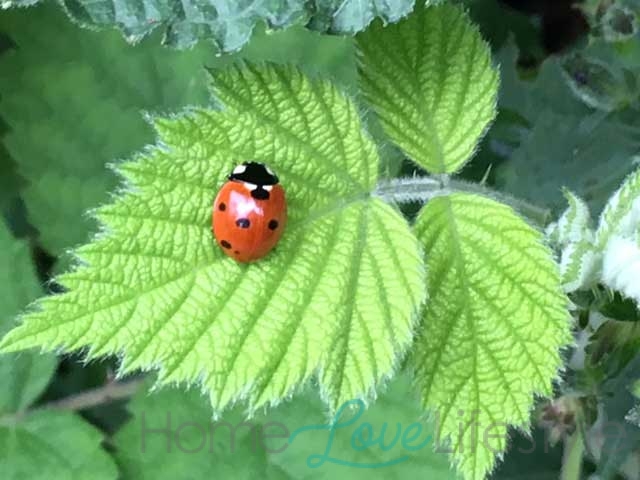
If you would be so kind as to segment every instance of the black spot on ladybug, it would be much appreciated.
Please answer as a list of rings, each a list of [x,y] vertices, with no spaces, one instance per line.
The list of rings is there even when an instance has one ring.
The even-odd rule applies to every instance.
[[[234,253],[235,254],[237,255],[241,253],[237,250],[235,250]]]
[[[225,211],[226,209],[226,205],[225,203],[221,203],[219,206],[219,210],[221,211]]]
[[[250,220],[246,218],[241,218],[236,220],[236,225],[241,228],[245,229],[250,227]]]
[[[230,249],[232,247],[231,245],[228,241],[224,240],[223,239],[220,243],[222,247],[227,248],[225,249]]]
[[[251,191],[251,196],[256,199],[259,200],[268,200],[270,196],[269,192],[263,188],[260,185]]]
[[[273,219],[271,220],[270,220],[268,224],[268,228],[271,230],[275,230],[278,226],[279,225],[277,220]]]

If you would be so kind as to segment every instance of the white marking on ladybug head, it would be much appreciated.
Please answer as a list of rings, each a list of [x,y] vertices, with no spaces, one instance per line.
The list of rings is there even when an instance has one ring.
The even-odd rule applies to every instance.
[[[265,190],[268,192],[269,192],[273,189],[273,185],[264,185],[263,188]]]
[[[233,174],[237,174],[235,175],[241,174],[245,172],[247,167],[243,164],[236,166],[233,171]]]
[[[257,185],[252,183],[247,182],[243,182],[244,186],[247,190],[252,191],[256,189],[257,189]]]

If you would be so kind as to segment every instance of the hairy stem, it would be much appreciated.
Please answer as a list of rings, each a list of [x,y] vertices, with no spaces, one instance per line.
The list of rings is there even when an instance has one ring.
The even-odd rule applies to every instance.
[[[504,193],[496,191],[482,185],[466,181],[451,179],[444,177],[408,177],[385,180],[379,183],[375,192],[376,195],[388,202],[409,203],[415,202],[424,203],[435,197],[450,194],[456,192],[463,192],[480,194],[508,204],[536,225],[542,227],[546,226],[551,217],[551,213],[549,209],[536,206],[525,201]]]

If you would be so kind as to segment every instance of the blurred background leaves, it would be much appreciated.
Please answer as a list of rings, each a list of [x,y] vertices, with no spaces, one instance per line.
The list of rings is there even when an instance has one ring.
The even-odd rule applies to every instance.
[[[394,22],[410,13],[416,0],[387,0],[382,2],[378,0],[318,0],[311,2],[300,0],[188,0],[184,1],[170,0],[144,0],[136,3],[123,0],[61,0],[64,10],[74,22],[92,28],[119,28],[129,42],[134,43],[155,31],[163,34],[162,43],[182,49],[194,46],[199,40],[213,40],[222,52],[236,51],[249,41],[256,24],[265,22],[269,29],[281,29],[296,25],[303,26],[316,31],[352,35],[364,29],[375,17],[387,22]],[[3,7],[34,5],[39,0],[5,0]]]

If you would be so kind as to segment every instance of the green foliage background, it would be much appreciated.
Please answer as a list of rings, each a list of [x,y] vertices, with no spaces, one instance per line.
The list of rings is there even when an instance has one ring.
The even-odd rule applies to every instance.
[[[86,212],[107,203],[120,182],[110,165],[128,159],[154,141],[154,131],[144,115],[171,114],[189,106],[209,104],[205,67],[220,71],[239,59],[294,64],[307,74],[331,79],[356,102],[373,137],[381,143],[382,177],[416,173],[423,167],[433,173],[456,171],[475,147],[461,143],[461,157],[448,168],[423,145],[397,145],[421,167],[411,164],[391,142],[393,119],[384,116],[384,105],[372,105],[382,121],[367,110],[370,91],[359,97],[355,38],[323,35],[316,32],[357,33],[374,17],[396,21],[413,7],[399,0],[386,11],[373,1],[362,11],[345,9],[340,16],[333,15],[337,2],[324,2],[317,12],[302,11],[296,1],[279,18],[298,24],[284,31],[271,32],[258,15],[236,22],[224,36],[214,28],[194,29],[187,17],[180,27],[163,24],[132,46],[120,31],[81,29],[54,3],[0,11],[0,335],[15,327],[17,316],[38,295],[62,289],[52,278],[70,266],[68,251],[95,237],[99,225]],[[116,479],[229,477],[234,478],[457,478],[446,453],[429,449],[411,452],[403,463],[369,471],[330,464],[311,470],[306,463],[310,455],[324,453],[328,434],[322,430],[303,433],[283,453],[254,452],[249,433],[239,433],[234,451],[224,440],[197,454],[168,453],[161,433],[141,439],[141,421],[151,428],[164,428],[167,419],[207,424],[212,408],[199,391],[166,388],[149,395],[150,382],[142,381],[115,402],[83,402],[82,392],[119,386],[112,378],[118,364],[116,357],[86,365],[79,356],[57,356],[30,351],[0,356],[0,470],[4,478],[83,478]],[[501,65],[498,115],[476,151],[474,161],[459,172],[464,180],[479,181],[547,209],[550,221],[564,210],[563,186],[583,198],[595,217],[628,174],[637,168],[640,148],[640,116],[637,105],[640,50],[637,32],[611,43],[605,39],[609,20],[598,17],[596,1],[585,2],[586,18],[592,23],[590,37],[566,47],[577,56],[550,55],[544,50],[540,28],[528,17],[493,0],[469,0],[464,2]],[[586,345],[588,360],[575,369],[576,356],[563,351],[566,370],[559,385],[532,386],[552,397],[555,403],[539,403],[533,412],[518,412],[515,426],[525,426],[532,419],[532,437],[511,428],[506,456],[492,470],[489,478],[557,478],[573,468],[571,454],[583,458],[572,442],[586,442],[582,475],[597,473],[602,478],[639,478],[638,456],[640,437],[636,424],[624,423],[627,441],[621,448],[608,441],[595,417],[624,420],[637,401],[629,387],[638,377],[638,307],[597,283],[572,297],[579,327],[576,343]],[[420,418],[431,399],[416,395],[406,374],[386,384],[363,417],[378,433],[386,422],[408,425]],[[276,406],[255,412],[250,421],[261,426],[279,421],[291,429],[326,422],[326,411],[315,390],[307,388]],[[433,201],[417,220],[420,239],[434,248],[454,238],[452,223],[430,230],[446,209],[464,209],[464,198]],[[332,452],[349,452],[339,457],[357,463],[384,463],[407,453],[401,450],[356,452],[346,429],[334,438]],[[467,318],[481,319],[486,313],[443,297],[426,312],[427,321],[452,308]],[[114,19],[95,21],[96,16],[79,1],[63,3],[74,19],[109,27]],[[413,354],[421,368],[429,370],[430,356],[443,342],[434,336]],[[476,237],[458,239],[470,266],[483,266],[482,253],[471,247]],[[198,447],[201,437],[197,429],[186,429],[180,439],[186,450]],[[226,412],[220,419],[237,425],[246,417],[243,404]],[[135,24],[120,26],[130,40],[147,29],[144,17]],[[437,373],[444,383],[474,374],[458,368]],[[465,279],[464,265],[444,281],[449,292]],[[195,40],[212,36],[222,50],[235,50],[251,39],[239,52],[222,56],[212,42]],[[541,445],[557,434],[556,443],[526,454],[532,438]],[[501,209],[488,202],[484,216],[500,215]],[[519,383],[518,370],[501,374],[511,382]],[[564,336],[563,329],[549,323],[549,335]],[[472,104],[480,117],[489,119],[492,112]],[[584,418],[564,423],[563,410]],[[438,435],[431,420],[424,422],[426,434]],[[593,72],[586,85],[575,79],[584,72]],[[55,402],[80,396],[79,406]],[[618,3],[633,13],[638,6],[632,1]],[[603,312],[612,320],[602,323],[591,318]],[[495,242],[489,229],[479,234],[486,242]],[[164,44],[194,47],[186,50],[170,50]],[[403,210],[410,219],[414,212],[410,205]],[[407,117],[417,114],[405,103]],[[384,45],[378,45],[370,54],[380,54]],[[516,286],[520,277],[504,279]],[[524,386],[523,403],[531,388]]]

